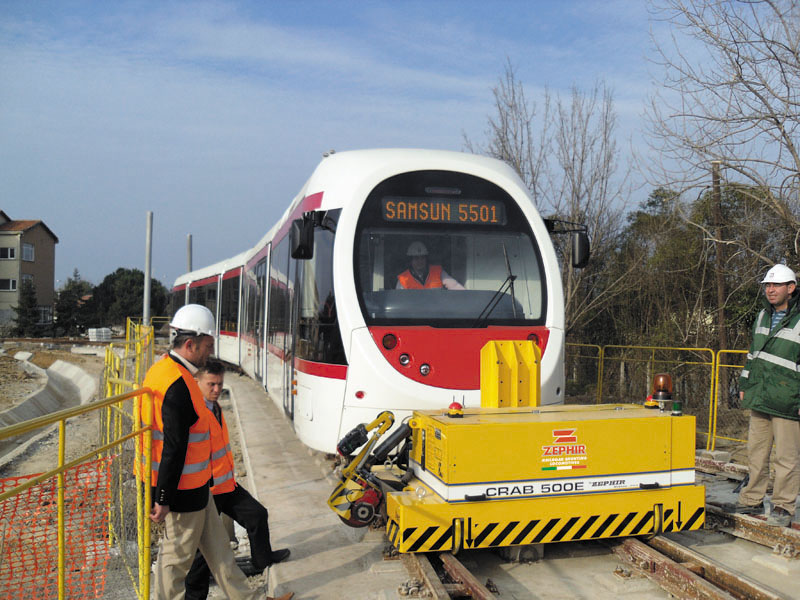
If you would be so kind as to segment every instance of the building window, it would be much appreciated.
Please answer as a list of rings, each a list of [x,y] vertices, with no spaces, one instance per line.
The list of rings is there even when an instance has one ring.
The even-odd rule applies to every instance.
[[[22,250],[22,260],[32,262],[35,260],[34,248],[34,244],[23,243]]]
[[[39,319],[38,324],[49,324],[53,322],[53,308],[50,306],[38,306],[39,314]]]
[[[15,247],[2,247],[0,250],[0,259],[15,259],[16,257]]]
[[[34,276],[31,274],[22,274],[21,279],[23,283],[27,281],[29,281],[32,285],[34,281]]]
[[[17,287],[17,279],[0,279],[0,291],[16,291]]]

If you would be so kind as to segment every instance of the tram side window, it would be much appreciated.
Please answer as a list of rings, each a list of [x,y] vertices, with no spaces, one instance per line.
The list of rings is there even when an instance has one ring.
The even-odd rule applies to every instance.
[[[215,283],[205,286],[205,301],[204,305],[216,316],[217,312],[217,305],[218,283]]]
[[[266,276],[266,258],[262,258],[258,263],[255,270],[257,295],[256,300],[257,304],[255,308],[256,322],[256,329],[258,336],[259,344],[263,344],[263,336],[265,316],[265,312]]]
[[[174,291],[171,295],[171,313],[173,316],[178,309],[185,305],[185,288],[180,290]]]
[[[233,333],[237,332],[238,315],[238,311],[240,291],[240,275],[222,280],[222,286],[220,316],[220,330]]]
[[[290,305],[288,274],[289,243],[287,236],[274,248],[270,267],[269,278],[268,329],[268,342],[282,354],[284,349],[284,340],[288,331],[288,320]]]
[[[315,228],[314,255],[311,260],[299,261],[300,277],[298,328],[298,336],[296,350],[297,358],[331,364],[346,364],[346,359],[339,329],[334,294],[332,265],[334,234],[325,228]]]
[[[255,273],[252,269],[245,272],[246,300],[244,319],[245,323],[244,327],[245,337],[252,342],[256,342],[256,333],[255,329],[257,292],[255,277]]]

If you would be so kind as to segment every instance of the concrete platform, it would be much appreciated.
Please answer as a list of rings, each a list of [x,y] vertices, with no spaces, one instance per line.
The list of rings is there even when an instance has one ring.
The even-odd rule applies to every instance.
[[[289,422],[257,383],[247,377],[228,373],[225,382],[231,390],[232,404],[242,438],[242,445],[247,475],[247,487],[269,510],[272,548],[289,547],[292,554],[287,561],[270,567],[268,576],[270,592],[275,596],[294,590],[296,599],[376,599],[397,598],[397,587],[409,578],[400,560],[383,560],[383,550],[386,544],[383,532],[345,527],[325,503],[333,489],[334,479],[325,477],[326,466],[323,455],[312,452],[298,441]]]

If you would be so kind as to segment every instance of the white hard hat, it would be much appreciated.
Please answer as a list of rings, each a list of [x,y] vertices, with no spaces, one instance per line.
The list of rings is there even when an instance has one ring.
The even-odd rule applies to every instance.
[[[189,304],[182,307],[175,313],[169,326],[174,329],[179,333],[193,333],[197,335],[204,335],[215,336],[215,320],[213,315],[207,307],[196,304]]]
[[[768,271],[761,283],[786,283],[791,282],[796,284],[797,282],[796,276],[793,270],[782,264],[777,264]]]
[[[423,243],[419,241],[415,241],[409,245],[407,252],[407,256],[413,257],[416,256],[428,256],[428,251],[426,247]]]

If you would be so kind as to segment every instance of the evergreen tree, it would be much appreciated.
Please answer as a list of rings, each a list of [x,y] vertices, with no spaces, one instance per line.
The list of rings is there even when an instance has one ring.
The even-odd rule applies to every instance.
[[[138,269],[119,268],[113,273],[107,275],[99,285],[94,288],[93,300],[92,304],[95,312],[93,319],[96,326],[124,324],[127,317],[141,316],[143,307],[144,273]],[[166,308],[168,300],[168,291],[158,280],[152,279],[151,284],[151,315],[163,314]]]
[[[37,335],[38,331],[37,323],[39,322],[39,311],[38,307],[36,289],[31,280],[24,279],[19,290],[19,298],[18,305],[12,308],[16,312],[15,321],[15,335],[26,337],[32,337]]]
[[[77,267],[73,272],[72,277],[68,278],[64,286],[59,292],[56,302],[56,325],[61,335],[70,335],[83,332],[87,325],[91,320],[91,303],[85,298],[92,295],[93,287],[88,281],[82,280]]]

